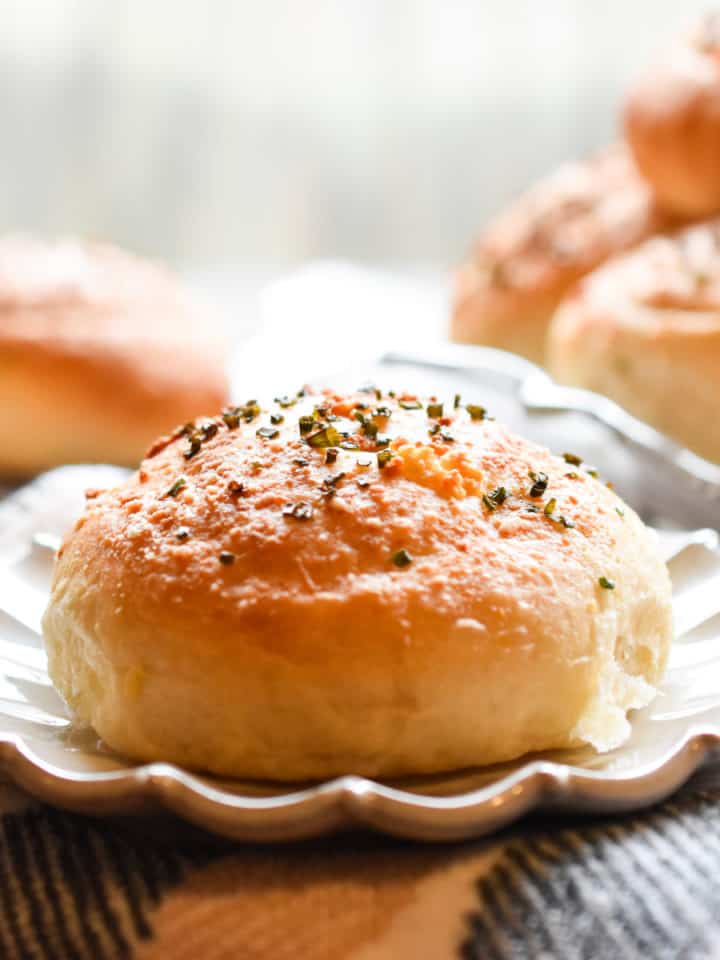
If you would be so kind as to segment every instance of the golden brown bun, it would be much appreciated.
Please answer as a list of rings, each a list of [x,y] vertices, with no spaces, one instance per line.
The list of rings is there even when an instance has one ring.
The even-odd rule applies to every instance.
[[[699,225],[671,237],[652,238],[636,250],[607,264],[585,279],[576,295],[561,306],[553,322],[549,339],[550,369],[560,381],[606,394],[631,412],[708,459],[720,462],[720,223]]]
[[[208,310],[196,304],[168,271],[111,247],[68,239],[50,243],[16,236],[0,239],[0,474],[26,474],[64,462],[95,461],[136,464],[153,437],[203,410],[214,411],[226,400],[227,386],[220,351],[209,330],[216,320]]]
[[[352,773],[371,775],[428,772],[501,761],[535,750],[589,743],[604,751],[628,736],[627,710],[648,703],[663,670],[671,634],[670,585],[653,533],[603,483],[489,420],[472,420],[464,409],[452,410],[442,424],[404,400],[362,394],[308,398],[292,407],[270,407],[286,421],[273,428],[267,411],[231,429],[220,418],[199,423],[194,441],[182,435],[159,445],[138,473],[117,489],[92,493],[85,513],[67,537],[58,560],[44,626],[51,678],[74,712],[118,752],[143,760],[164,760],[221,774],[284,780]],[[375,417],[380,433],[394,438],[380,451],[365,429],[349,439],[366,449],[341,450],[331,465],[317,439],[337,442],[319,423],[345,432],[359,430],[354,412],[370,418],[376,406],[391,408],[391,418]],[[318,405],[319,422],[301,439],[297,419]]]
[[[625,132],[639,169],[653,188],[659,205],[672,214],[691,219],[707,217],[720,211],[720,16],[707,17],[696,33],[668,52],[643,75],[631,90],[624,111]]]
[[[532,188],[491,224],[476,245],[469,261],[457,272],[450,334],[455,341],[488,345],[519,353],[538,363],[544,362],[546,330],[557,305],[576,281],[607,258],[659,230],[662,222],[653,205],[648,187],[638,175],[625,148],[617,144],[586,163],[568,163]]]

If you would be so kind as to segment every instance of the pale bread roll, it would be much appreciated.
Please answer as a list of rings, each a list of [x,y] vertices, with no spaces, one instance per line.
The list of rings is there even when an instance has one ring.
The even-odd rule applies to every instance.
[[[709,460],[720,462],[720,222],[696,226],[673,236],[655,238],[594,272],[581,285],[577,293],[560,307],[553,322],[549,340],[549,365],[559,381],[608,395],[632,413]]]
[[[625,133],[638,167],[651,186],[661,207],[671,214],[689,219],[700,219],[720,212],[720,15],[716,14],[704,19],[699,28],[668,51],[641,76],[631,89],[624,110]]]
[[[162,268],[109,246],[70,239],[47,242],[20,236],[0,239],[0,475],[32,473],[61,463],[87,461],[136,465],[153,437],[201,411],[214,411],[226,401],[227,389],[217,318],[209,308],[196,302],[173,275]]]
[[[301,398],[213,420],[157,444],[138,472],[118,488],[90,494],[85,513],[65,539],[56,567],[44,628],[51,678],[76,715],[118,752],[139,760],[162,760],[223,775],[288,780],[348,774],[391,775],[433,772],[507,760],[527,752],[586,744],[607,751],[628,737],[627,711],[649,703],[663,671],[671,635],[670,583],[655,537],[607,486],[582,469],[512,434],[475,408],[424,406],[409,397],[393,398],[378,392]]]
[[[609,257],[658,231],[666,222],[655,209],[648,185],[640,178],[626,149],[618,144],[586,162],[567,163],[528,191],[492,222],[477,242],[469,259],[457,272],[450,332],[453,340],[497,347],[521,354],[538,363],[544,363],[547,328],[557,306],[577,280]]]

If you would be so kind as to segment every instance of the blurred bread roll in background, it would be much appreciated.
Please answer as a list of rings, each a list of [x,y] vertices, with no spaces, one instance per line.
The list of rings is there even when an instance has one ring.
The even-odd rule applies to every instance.
[[[565,164],[527,192],[491,223],[477,242],[469,260],[459,270],[456,279],[450,334],[455,341],[493,346],[519,353],[538,363],[544,362],[547,328],[558,304],[576,281],[607,258],[658,231],[666,221],[655,208],[649,188],[637,172],[626,148],[617,144],[588,161]]]
[[[118,752],[142,760],[164,760],[225,775],[290,780],[347,774],[388,775],[427,773],[510,759],[530,751],[588,744],[601,751],[617,746],[630,734],[626,713],[651,701],[665,664],[671,634],[670,583],[654,535],[611,489],[580,467],[512,434],[473,404],[463,407],[374,392],[281,398],[262,409],[253,402],[196,424],[157,444],[138,472],[118,488],[92,492],[85,512],[60,549],[44,628],[51,678],[76,714]]]
[[[720,221],[693,227],[674,235],[650,239],[637,249],[606,264],[584,280],[577,292],[559,308],[552,325],[549,341],[550,371],[562,382],[604,393],[634,414],[706,458],[720,462]]]
[[[84,461],[135,464],[153,438],[201,411],[217,409],[226,399],[227,386],[217,320],[212,310],[196,302],[176,277],[161,267],[107,245],[63,238],[53,242],[11,235],[0,240],[0,474],[27,474],[62,463]]]
[[[630,91],[625,105],[624,122],[626,138],[632,149],[637,166],[652,187],[659,205],[669,213],[690,219],[707,217],[720,212],[720,13],[705,18],[697,30],[672,48],[643,74]]]

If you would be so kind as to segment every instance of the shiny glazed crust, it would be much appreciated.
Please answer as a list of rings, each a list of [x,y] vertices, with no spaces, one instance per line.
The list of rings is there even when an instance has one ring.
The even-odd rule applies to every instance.
[[[720,462],[720,223],[699,225],[671,237],[654,238],[632,252],[599,269],[585,280],[578,292],[559,309],[551,327],[549,351],[551,370],[560,381],[606,394],[634,414],[706,458]]]
[[[654,190],[659,205],[673,215],[696,219],[719,213],[720,207],[720,17],[714,15],[706,18],[696,32],[674,48],[642,75],[629,94],[624,111],[625,132],[638,167]]]
[[[21,237],[7,237],[0,241],[0,474],[28,474],[63,462],[96,461],[136,464],[152,437],[202,410],[212,411],[225,402],[227,387],[220,348],[212,331],[217,320],[209,310],[195,303],[171,273],[111,247],[68,240],[46,243]]]
[[[649,702],[664,666],[671,632],[669,580],[653,536],[611,490],[583,470],[517,437],[475,409],[415,407],[414,399],[362,394],[306,397],[258,412],[252,404],[230,418],[199,421],[194,431],[158,443],[139,471],[117,489],[90,492],[86,512],[64,540],[43,628],[53,682],[78,716],[121,753],[144,760],[165,760],[226,775],[290,780],[343,774],[392,775],[439,771],[506,760],[533,750],[588,743],[603,751],[621,743],[628,734],[626,711]],[[301,435],[298,416],[314,416],[307,431]]]
[[[555,308],[576,281],[607,258],[658,231],[662,221],[654,207],[648,187],[638,175],[626,149],[618,144],[587,162],[567,163],[526,193],[492,223],[478,241],[469,259],[457,273],[450,333],[454,341],[483,344],[517,352],[540,364],[544,361],[547,328]]]

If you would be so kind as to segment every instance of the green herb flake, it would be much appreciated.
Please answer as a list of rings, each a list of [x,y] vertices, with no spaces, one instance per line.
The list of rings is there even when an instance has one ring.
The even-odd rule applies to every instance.
[[[391,559],[392,563],[397,567],[401,569],[409,566],[413,562],[413,558],[406,549],[402,548],[392,554]]]
[[[280,397],[276,397],[274,400],[281,408],[286,409],[291,407],[296,404],[297,400],[294,398],[285,395]]]
[[[164,497],[176,497],[187,485],[187,481],[185,477],[181,476],[174,482],[164,495]]]
[[[481,421],[487,418],[487,411],[483,406],[474,404],[467,404],[465,408],[473,421]]]
[[[567,478],[573,479],[577,479],[579,478],[579,474],[574,471],[563,474]]]
[[[419,400],[415,399],[404,399],[399,401],[399,405],[402,409],[407,410],[416,410],[422,408],[422,404]]]
[[[336,489],[337,485],[346,475],[344,471],[339,471],[339,472],[325,478],[322,483],[321,490],[322,494],[327,497],[331,497],[335,495],[337,491]]]
[[[311,432],[315,426],[315,418],[311,415],[305,415],[300,417],[299,418],[299,429],[301,436]]]
[[[623,509],[619,507],[615,506],[615,510],[619,516],[623,518],[625,517],[625,513]]]
[[[388,449],[383,449],[377,453],[377,460],[379,469],[384,469],[389,463],[393,457],[392,451]]]
[[[235,561],[236,557],[232,552],[224,550],[220,553],[218,557],[220,563],[227,566],[232,565]]]
[[[604,576],[600,576],[598,579],[598,583],[601,588],[608,590],[614,590],[616,585],[614,581]]]
[[[495,511],[500,506],[504,503],[508,496],[506,488],[503,486],[499,486],[492,491],[482,496],[482,500],[487,509],[491,511]]]
[[[287,504],[282,511],[284,516],[292,517],[299,520],[308,520],[312,518],[313,514],[313,508],[311,504],[303,501],[301,501],[295,504]]]
[[[175,532],[176,539],[180,542],[185,542],[190,536],[190,532],[189,528],[185,526],[180,526]]]
[[[543,512],[547,517],[551,517],[556,509],[557,503],[556,499],[552,497],[546,504],[544,508]]]
[[[260,427],[256,432],[256,436],[266,439],[275,439],[279,434],[279,430],[273,427]]]
[[[528,495],[532,498],[538,498],[543,496],[547,489],[549,479],[546,473],[530,471],[529,474],[530,478],[534,481]]]
[[[390,435],[383,434],[379,434],[374,438],[376,447],[384,448],[390,445],[391,439]]]
[[[583,463],[582,458],[572,453],[566,452],[562,454],[562,456],[566,463],[576,466],[579,466]]]
[[[443,416],[444,407],[443,403],[438,402],[428,403],[427,409],[427,413],[428,417],[435,419],[439,418]]]
[[[325,459],[325,463],[329,465],[335,463],[337,459],[339,451],[335,448],[332,447],[326,450]]]
[[[333,447],[340,445],[341,435],[334,427],[328,425],[320,429],[306,437],[306,443],[315,449]]]
[[[373,412],[373,417],[382,418],[390,418],[392,414],[391,408],[384,406],[378,406]]]
[[[270,420],[273,425],[278,425],[284,423],[284,415],[275,413],[270,415]]]
[[[446,428],[442,428],[439,435],[442,440],[446,442],[451,443],[455,441],[454,435]]]
[[[436,435],[441,431],[441,427],[439,423],[434,423],[429,427],[428,432],[431,437]]]
[[[222,418],[228,429],[235,429],[239,426],[240,418],[239,408],[227,408],[222,414]]]
[[[458,409],[460,407],[461,401],[461,394],[457,393],[454,396],[453,405],[454,409]]]

